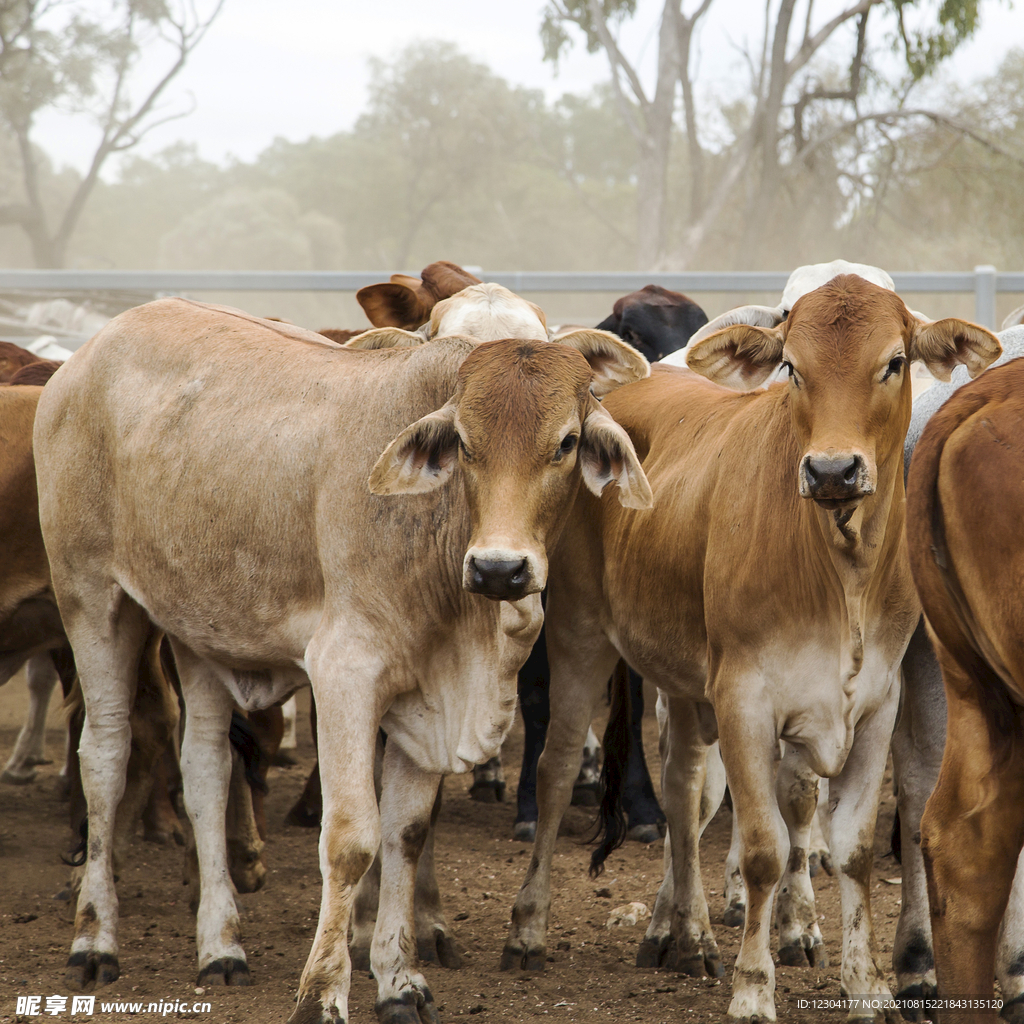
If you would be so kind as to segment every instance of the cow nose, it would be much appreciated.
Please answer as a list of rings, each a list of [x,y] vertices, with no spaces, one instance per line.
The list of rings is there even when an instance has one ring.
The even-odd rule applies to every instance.
[[[515,600],[524,595],[529,579],[529,571],[526,559],[512,560],[490,560],[473,557],[469,561],[469,589],[476,593],[499,600]]]
[[[861,455],[833,457],[807,455],[802,466],[806,495],[816,500],[846,501],[863,496],[863,492],[859,482],[864,464]]]

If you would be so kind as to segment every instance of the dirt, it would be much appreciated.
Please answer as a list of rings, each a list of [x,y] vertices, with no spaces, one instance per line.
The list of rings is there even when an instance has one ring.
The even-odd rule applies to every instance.
[[[611,908],[636,900],[652,907],[661,876],[662,846],[631,843],[611,857],[605,875],[596,882],[586,875],[590,849],[580,841],[591,826],[592,810],[572,808],[566,818],[555,861],[548,964],[544,973],[502,973],[497,968],[510,908],[527,865],[529,846],[511,840],[514,803],[486,805],[469,801],[467,777],[448,778],[437,840],[438,874],[446,912],[467,955],[461,971],[424,967],[443,1022],[472,1015],[481,1024],[491,1020],[616,1020],[722,1022],[726,1017],[739,932],[723,925],[723,865],[729,842],[730,812],[724,807],[706,831],[701,850],[704,884],[726,971],[725,981],[695,980],[664,971],[638,970],[633,964],[645,925],[611,930],[605,927]],[[272,832],[265,853],[269,879],[262,892],[237,898],[253,982],[249,988],[209,988],[197,994],[193,919],[182,883],[182,849],[134,841],[131,862],[119,881],[121,978],[96,994],[95,1014],[28,1017],[23,1020],[137,1021],[140,1016],[100,1010],[105,1002],[142,1002],[144,1019],[149,1002],[183,1000],[188,1010],[170,1012],[167,1018],[233,1022],[283,1022],[289,1016],[316,925],[320,891],[316,832],[283,825],[284,815],[301,790],[315,755],[302,717],[296,767],[271,769],[268,818]],[[58,857],[70,841],[65,806],[57,796],[58,764],[41,767],[36,782],[22,787],[0,786],[0,1024],[15,1022],[17,996],[73,995],[63,980],[72,933],[73,907],[54,899],[69,873]],[[841,939],[838,885],[823,873],[813,883],[830,966],[824,969],[776,967],[778,1020],[824,1024],[845,1019],[843,1012],[798,1009],[797,999],[838,997]],[[888,774],[876,835],[872,901],[880,963],[888,968],[900,901],[899,867],[887,853],[894,806]],[[350,1018],[357,1024],[373,1022],[374,982],[364,973],[353,977]],[[509,793],[514,793],[523,733],[517,724],[504,750]],[[646,756],[656,778],[658,770],[656,724],[645,721]],[[0,725],[0,764],[9,756],[17,730]],[[47,749],[55,758],[64,746],[60,731],[50,730]],[[192,1013],[193,1003],[210,1002],[210,1013]]]

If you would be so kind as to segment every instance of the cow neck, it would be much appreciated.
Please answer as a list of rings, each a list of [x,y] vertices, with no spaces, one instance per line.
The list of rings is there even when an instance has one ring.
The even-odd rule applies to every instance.
[[[843,596],[844,651],[849,660],[844,668],[847,679],[857,676],[864,661],[864,625],[868,594],[886,586],[886,581],[879,578],[879,571],[894,566],[894,548],[902,544],[905,495],[903,476],[902,445],[886,463],[878,465],[877,491],[864,499],[851,514],[841,514],[821,508],[810,500],[804,503],[826,552]]]

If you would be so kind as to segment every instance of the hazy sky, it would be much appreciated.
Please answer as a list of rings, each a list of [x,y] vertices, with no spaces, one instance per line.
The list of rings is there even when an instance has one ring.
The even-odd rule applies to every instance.
[[[206,159],[253,158],[279,135],[295,142],[349,128],[365,105],[369,56],[392,59],[408,43],[424,39],[447,39],[512,82],[544,90],[552,98],[567,92],[585,92],[609,75],[604,54],[591,55],[578,43],[557,70],[543,61],[539,33],[543,0],[296,0],[227,0],[225,9],[168,94],[166,109],[196,108],[189,117],[162,126],[147,137],[140,152],[152,153],[180,139],[195,142]],[[765,0],[716,0],[701,33],[701,78],[711,90],[738,89],[744,74],[740,49],[760,40]],[[1024,46],[1024,4],[1019,0],[1015,11],[1007,0],[984,0],[981,32],[955,59],[950,72],[965,82],[993,70],[1011,46]],[[58,161],[83,166],[91,138],[81,124],[50,114],[41,120],[35,137]],[[656,56],[658,17],[664,0],[638,0],[638,14],[623,31],[623,50],[650,75]],[[816,0],[817,24],[848,5],[837,0]],[[695,9],[698,0],[685,0],[684,11]]]

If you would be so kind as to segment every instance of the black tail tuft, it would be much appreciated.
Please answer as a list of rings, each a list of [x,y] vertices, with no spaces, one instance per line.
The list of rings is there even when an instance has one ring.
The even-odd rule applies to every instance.
[[[629,670],[624,661],[620,659],[611,678],[611,702],[609,718],[603,741],[604,755],[601,777],[603,796],[591,841],[599,844],[592,854],[589,873],[592,878],[598,877],[604,870],[604,862],[610,854],[624,843],[627,833],[627,823],[622,803],[631,735],[631,705],[629,691]]]
[[[268,787],[258,774],[266,754],[248,720],[238,710],[232,712],[229,734],[230,742],[242,759],[245,772],[245,777],[251,789],[267,794]]]

